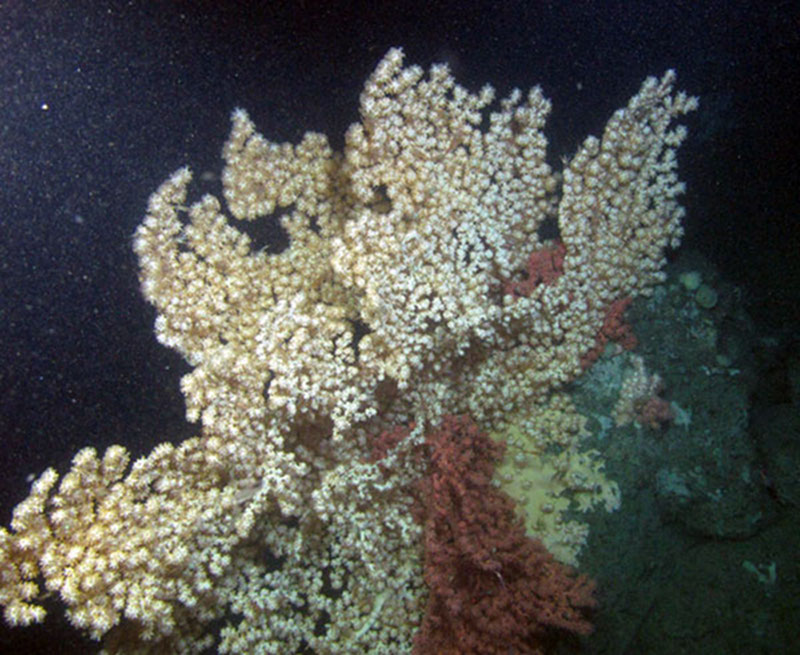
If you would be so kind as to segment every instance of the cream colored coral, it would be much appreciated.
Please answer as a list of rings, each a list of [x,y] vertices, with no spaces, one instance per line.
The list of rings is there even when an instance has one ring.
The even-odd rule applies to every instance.
[[[496,471],[496,481],[517,503],[528,533],[541,541],[556,558],[577,567],[580,550],[585,546],[589,531],[586,524],[566,516],[569,510],[584,512],[601,507],[608,512],[619,510],[621,501],[619,486],[605,475],[603,459],[597,451],[584,449],[582,442],[587,435],[586,418],[579,413],[567,394],[557,393],[541,403],[528,407],[515,416],[509,415],[505,426],[490,436],[507,444],[506,455]]]
[[[685,126],[670,127],[674,119],[697,107],[697,99],[681,93],[673,94],[675,71],[669,70],[660,80],[650,76],[625,108],[614,113],[601,139],[589,136],[565,169],[563,194],[559,209],[559,228],[567,251],[564,264],[566,274],[572,274],[597,287],[591,297],[596,302],[606,303],[625,296],[646,292],[656,283],[663,281],[664,250],[667,246],[676,247],[682,234],[680,220],[684,212],[675,199],[685,190],[677,175],[676,149],[686,137]],[[593,271],[593,279],[589,282],[585,273]]]
[[[57,477],[50,469],[34,483],[32,495],[16,509],[12,524],[16,557],[3,548],[2,579],[32,580],[41,573],[47,590],[58,594],[67,606],[70,621],[98,639],[123,619],[136,620],[145,639],[163,638],[172,634],[177,622],[192,616],[215,617],[219,601],[213,581],[223,573],[228,552],[235,543],[223,528],[222,517],[238,509],[233,486],[222,485],[221,469],[208,463],[197,439],[187,441],[177,449],[164,444],[146,458],[137,462],[123,479],[129,461],[126,451],[116,446],[108,449],[101,460],[90,447],[75,455],[72,468],[53,493]],[[7,620],[15,610],[13,604],[7,606]],[[36,608],[36,618],[43,618],[43,609]]]
[[[638,421],[641,416],[642,407],[649,400],[657,398],[663,389],[663,382],[660,376],[647,370],[643,358],[634,354],[628,357],[630,365],[624,377],[617,402],[613,410],[612,415],[617,426],[624,426],[633,423],[639,425]]]
[[[487,430],[499,429],[525,414],[527,429],[539,426],[530,458],[560,447],[569,461],[555,461],[565,471],[586,470],[600,480],[600,463],[572,445],[583,427],[561,389],[581,373],[581,358],[592,348],[609,302],[647,291],[659,281],[664,249],[680,237],[674,150],[684,133],[668,125],[696,102],[672,91],[673,74],[647,81],[626,108],[613,116],[602,139],[588,139],[564,172],[562,189],[546,162],[544,123],[551,106],[538,87],[496,102],[490,86],[474,94],[457,85],[446,66],[404,67],[402,51],[393,48],[379,64],[360,97],[361,120],[347,131],[343,153],[334,153],[324,135],[308,133],[298,145],[272,143],[258,133],[245,111],[235,110],[231,135],[224,147],[224,204],[210,194],[187,206],[191,172],[180,168],[153,195],[134,241],[144,297],[157,308],[156,338],[180,352],[192,369],[182,380],[188,420],[200,423],[200,435],[177,448],[164,444],[126,472],[127,454],[113,447],[100,459],[91,449],[80,452],[58,488],[54,471],[45,472],[16,511],[11,531],[0,530],[0,599],[8,623],[25,624],[43,620],[36,578],[60,595],[74,624],[105,640],[110,653],[152,646],[173,652],[201,651],[216,638],[204,632],[208,623],[232,611],[237,618],[217,635],[220,652],[286,652],[305,642],[318,652],[347,653],[383,645],[388,653],[408,652],[424,606],[419,529],[410,516],[413,483],[425,470],[413,447],[444,414],[469,413]],[[563,274],[516,299],[503,292],[507,284],[522,277],[529,254],[546,246],[537,232],[547,218],[556,218],[566,253]],[[282,253],[255,246],[234,219],[278,222],[290,240]],[[369,462],[372,440],[387,428],[414,422],[413,435],[379,466]],[[584,536],[580,524],[569,524],[559,532],[571,553]]]

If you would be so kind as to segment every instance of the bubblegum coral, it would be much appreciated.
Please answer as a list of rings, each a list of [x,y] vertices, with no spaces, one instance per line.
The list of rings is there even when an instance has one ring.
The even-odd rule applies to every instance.
[[[562,242],[556,241],[552,247],[534,251],[529,255],[526,266],[527,278],[518,282],[506,282],[505,287],[505,293],[515,298],[522,296],[530,296],[534,289],[540,284],[550,284],[563,274],[563,263],[566,250]]]
[[[584,613],[596,604],[592,595],[595,584],[583,576],[575,576],[570,568],[557,562],[539,541],[526,536],[511,499],[491,483],[494,465],[503,455],[505,445],[493,441],[467,417],[446,416],[439,428],[425,436],[430,458],[429,473],[422,484],[422,501],[424,506],[425,578],[430,594],[425,617],[415,641],[415,654],[439,653],[468,654],[544,653],[565,632],[588,634],[593,629]]]
[[[498,100],[488,84],[475,95],[458,85],[446,65],[404,66],[402,50],[392,48],[377,65],[360,96],[360,119],[347,130],[338,153],[323,134],[309,132],[296,144],[276,143],[259,134],[244,109],[233,111],[231,134],[223,149],[222,200],[209,194],[190,202],[191,169],[176,170],[151,197],[134,239],[144,297],[156,308],[155,336],[183,357],[189,369],[181,381],[188,421],[199,423],[197,435],[176,447],[167,441],[133,463],[126,448],[82,449],[63,478],[47,468],[14,511],[10,531],[0,527],[0,603],[6,623],[23,627],[45,619],[45,596],[58,594],[73,625],[120,652],[293,653],[304,649],[328,653],[392,652],[479,653],[542,653],[557,636],[591,630],[583,612],[594,605],[591,582],[575,576],[525,535],[510,499],[492,487],[493,464],[503,451],[478,430],[536,429],[536,448],[524,453],[533,465],[551,464],[544,455],[576,443],[558,474],[567,477],[587,456],[573,439],[583,422],[567,395],[599,333],[605,339],[624,337],[623,304],[663,281],[664,248],[677,245],[681,234],[676,149],[687,133],[673,121],[696,106],[696,100],[674,90],[674,71],[645,81],[627,105],[612,115],[601,137],[588,137],[558,175],[549,167],[544,126],[551,106],[539,87]],[[250,234],[278,225],[289,241],[279,253],[260,247]],[[406,443],[399,428],[413,423]],[[420,524],[408,515],[416,501]],[[543,237],[557,226],[558,242]],[[243,221],[261,221],[253,232]]]

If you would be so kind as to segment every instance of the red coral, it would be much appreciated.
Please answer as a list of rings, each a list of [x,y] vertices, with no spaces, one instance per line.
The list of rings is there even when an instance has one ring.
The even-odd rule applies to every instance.
[[[384,458],[388,453],[409,435],[409,429],[403,426],[399,426],[382,432],[371,440],[371,452],[368,461],[374,462],[378,462]]]
[[[615,341],[626,350],[633,350],[637,344],[637,339],[630,324],[626,321],[624,314],[632,301],[632,297],[628,296],[613,301],[607,308],[603,323],[595,339],[595,345],[581,357],[581,366],[583,370],[588,369],[599,358],[609,341]]]
[[[566,251],[565,247],[562,242],[556,241],[553,247],[535,251],[529,256],[527,264],[527,280],[516,282],[506,282],[504,291],[515,298],[522,296],[529,296],[539,284],[549,284],[556,280],[563,272],[563,263]]]
[[[593,583],[556,561],[539,542],[526,536],[511,499],[492,484],[493,465],[503,456],[504,445],[493,441],[479,430],[470,418],[448,416],[439,428],[426,436],[430,459],[429,474],[422,484],[420,498],[424,506],[425,578],[430,594],[425,616],[415,641],[415,654],[472,654],[543,653],[565,632],[588,634],[592,628],[584,612],[594,606]]]
[[[636,421],[642,425],[646,425],[652,428],[659,428],[665,423],[674,420],[674,413],[670,403],[666,400],[660,397],[657,392],[651,396],[635,404],[637,412],[636,417]]]

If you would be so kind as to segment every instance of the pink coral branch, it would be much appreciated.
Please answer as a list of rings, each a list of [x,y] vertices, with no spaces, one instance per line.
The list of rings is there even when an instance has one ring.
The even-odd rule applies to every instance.
[[[468,654],[545,653],[555,639],[567,632],[587,635],[592,629],[585,612],[595,606],[593,582],[557,562],[538,541],[526,536],[511,499],[492,484],[494,466],[504,453],[504,444],[492,441],[467,417],[447,416],[439,428],[425,436],[430,459],[429,472],[421,487],[422,515],[425,527],[425,579],[430,591],[426,614],[415,641],[415,654],[450,653]]]

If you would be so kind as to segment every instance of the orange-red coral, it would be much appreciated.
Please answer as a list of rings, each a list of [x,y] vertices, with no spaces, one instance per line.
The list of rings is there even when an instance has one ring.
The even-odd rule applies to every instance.
[[[526,536],[511,499],[492,484],[492,474],[496,462],[502,457],[504,446],[491,440],[467,417],[445,417],[441,426],[426,436],[430,471],[423,483],[420,496],[423,507],[425,550],[425,580],[431,591],[426,613],[415,641],[416,655],[450,653],[464,655],[476,654],[545,653],[558,638],[566,633],[588,634],[592,629],[585,612],[595,606],[592,582],[556,561],[540,542]]]

